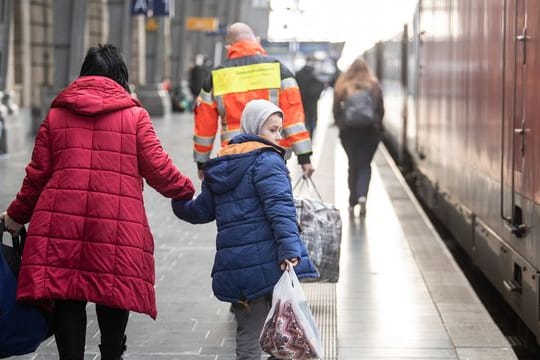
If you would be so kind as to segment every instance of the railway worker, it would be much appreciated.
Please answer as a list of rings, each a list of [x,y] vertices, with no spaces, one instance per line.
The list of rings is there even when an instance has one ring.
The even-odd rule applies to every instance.
[[[360,208],[359,213],[361,217],[366,216],[366,205],[371,173],[371,162],[379,142],[382,138],[384,109],[382,90],[377,79],[372,73],[367,64],[362,58],[357,58],[344,73],[339,76],[334,87],[334,95],[333,112],[336,124],[338,126],[340,139],[348,158],[349,214],[354,217],[354,210],[357,204]],[[369,95],[368,102],[372,108],[373,124],[367,127],[357,127],[346,124],[344,105],[350,97],[361,92]]]
[[[203,176],[203,166],[210,158],[218,126],[218,119],[221,118],[221,145],[225,146],[232,138],[240,133],[240,116],[246,104],[252,99],[266,99],[280,107],[284,113],[283,138],[279,144],[287,150],[287,158],[290,154],[290,150],[294,151],[305,175],[310,176],[314,170],[310,160],[312,149],[310,137],[304,123],[304,112],[298,85],[290,70],[274,58],[268,56],[250,27],[243,23],[235,23],[230,26],[226,36],[227,59],[220,65],[213,69],[205,82],[194,107],[195,118],[194,133],[194,158],[199,170],[199,178]]]
[[[120,360],[126,346],[125,332],[130,311],[148,314],[155,319],[157,314],[155,295],[154,245],[143,204],[143,179],[164,196],[175,199],[191,199],[194,193],[193,183],[179,171],[161,145],[148,114],[130,93],[127,68],[117,49],[110,44],[88,49],[79,77],[56,97],[38,133],[30,162],[21,189],[6,211],[1,215],[9,232],[16,233],[30,220],[18,281],[17,298],[22,301],[54,300],[53,329],[60,359],[83,360],[87,325],[86,302],[95,303],[101,343],[99,347],[102,360]]]
[[[207,77],[210,70],[211,65],[207,65],[209,60],[202,54],[197,54],[193,65],[189,71],[189,88],[194,100],[199,94],[203,84]]]

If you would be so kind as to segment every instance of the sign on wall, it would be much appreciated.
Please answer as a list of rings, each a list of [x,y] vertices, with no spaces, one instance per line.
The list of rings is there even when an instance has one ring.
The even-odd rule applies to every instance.
[[[186,30],[195,31],[216,31],[218,28],[218,19],[214,17],[186,17]]]
[[[139,15],[150,16],[174,16],[174,0],[132,0],[131,5],[131,15],[135,16]]]

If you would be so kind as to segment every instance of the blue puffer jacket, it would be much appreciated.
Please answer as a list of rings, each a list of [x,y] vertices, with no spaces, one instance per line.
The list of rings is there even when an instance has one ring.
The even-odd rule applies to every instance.
[[[195,200],[185,201],[172,201],[174,213],[180,218],[194,224],[212,222],[215,218],[217,227],[216,252],[212,275],[213,280],[212,285],[215,296],[222,301],[235,302],[254,299],[270,293],[282,274],[279,262],[297,257],[301,259],[295,270],[299,278],[318,277],[318,274],[299,235],[289,175],[283,159],[283,149],[257,136],[244,134],[234,137],[231,143],[219,152],[218,157],[205,163],[204,177],[201,194]]]

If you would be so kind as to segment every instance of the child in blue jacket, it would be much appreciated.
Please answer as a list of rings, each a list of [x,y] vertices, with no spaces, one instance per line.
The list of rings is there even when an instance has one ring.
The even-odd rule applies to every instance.
[[[280,141],[284,114],[281,109],[267,100],[252,100],[246,106],[241,116],[241,127],[243,134],[234,137],[227,146],[220,150],[217,157],[205,163],[201,194],[196,199],[188,201],[179,200],[172,203],[174,212],[179,218],[194,224],[206,223],[216,220],[217,230],[216,246],[217,250],[212,271],[212,286],[214,294],[218,299],[232,303],[237,323],[236,359],[249,360],[260,359],[261,351],[258,340],[271,304],[271,297],[274,286],[289,262],[293,265],[299,278],[316,278],[318,274],[299,235],[289,173],[283,158],[285,150],[276,144]]]

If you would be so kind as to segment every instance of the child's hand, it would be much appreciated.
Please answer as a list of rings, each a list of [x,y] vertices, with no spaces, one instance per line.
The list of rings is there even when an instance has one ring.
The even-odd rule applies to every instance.
[[[295,258],[286,260],[281,263],[280,266],[282,271],[284,271],[288,269],[291,265],[294,267],[298,265],[299,261],[299,260],[296,256]]]

